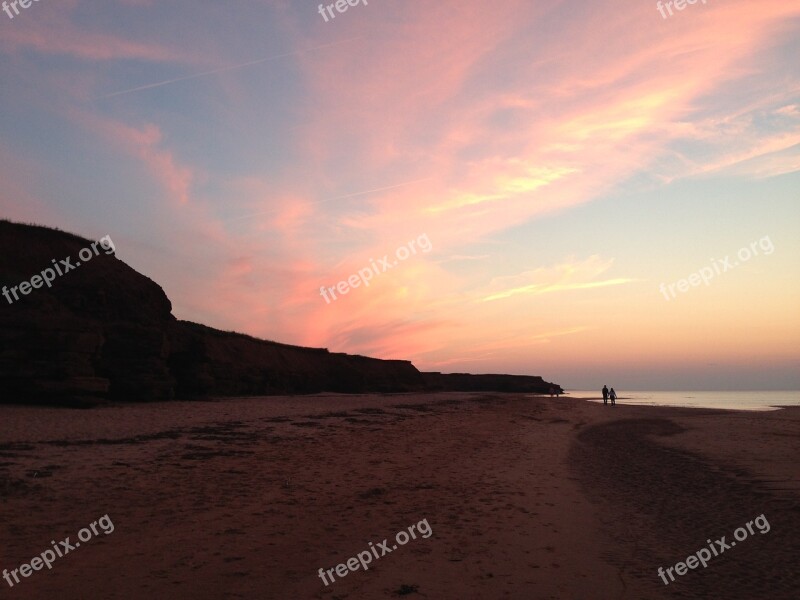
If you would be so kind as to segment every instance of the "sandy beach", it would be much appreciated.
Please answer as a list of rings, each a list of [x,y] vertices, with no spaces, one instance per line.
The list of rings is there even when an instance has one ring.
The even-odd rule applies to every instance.
[[[74,545],[79,530],[107,514],[115,530],[100,534],[11,587],[1,580],[7,598],[251,598],[348,600],[397,597],[449,599],[796,598],[800,587],[797,563],[800,528],[800,408],[753,412],[600,405],[577,399],[479,393],[244,398],[215,401],[118,405],[85,411],[0,405],[1,569],[16,569],[69,535]],[[656,570],[671,567],[722,536],[732,542],[735,530],[763,514],[771,527],[767,533],[754,532],[710,561],[665,585]],[[327,585],[317,575],[386,540],[389,553]],[[395,548],[395,533],[425,520],[433,533]]]

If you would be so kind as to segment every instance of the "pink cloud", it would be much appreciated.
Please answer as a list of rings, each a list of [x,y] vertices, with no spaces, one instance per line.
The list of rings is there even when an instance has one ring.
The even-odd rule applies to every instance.
[[[499,301],[465,309],[470,300],[511,292],[516,311],[536,290],[602,295],[603,288],[632,281],[624,273],[605,274],[610,265],[598,259],[575,270],[537,271],[520,275],[517,282],[496,281],[482,287],[447,272],[435,257],[409,264],[327,305],[318,292],[320,286],[331,286],[410,237],[427,231],[441,257],[537,216],[588,201],[614,188],[637,170],[651,167],[676,139],[693,139],[699,132],[686,121],[711,92],[752,70],[748,60],[766,45],[790,10],[775,1],[740,13],[741,4],[726,10],[726,34],[718,34],[710,12],[666,30],[656,13],[607,2],[603,28],[581,19],[563,22],[564,34],[538,42],[524,37],[556,4],[536,7],[520,2],[464,8],[463,3],[447,2],[434,6],[410,3],[399,9],[402,20],[368,16],[370,35],[319,53],[298,56],[312,99],[300,107],[303,116],[296,143],[303,160],[292,177],[279,183],[255,176],[236,204],[254,216],[230,231],[229,241],[246,240],[250,252],[216,271],[204,311],[217,311],[238,328],[288,341],[386,357],[419,357],[423,364],[446,364],[447,356],[506,358],[542,345],[559,346],[562,338],[595,336],[582,312],[549,324],[528,316],[510,324]],[[755,132],[740,156],[786,147]],[[376,190],[351,203],[341,191],[328,193],[326,189]],[[541,60],[519,61],[536,42]],[[248,298],[234,313],[224,307],[244,295]],[[683,161],[677,176],[693,175],[693,165]],[[345,39],[355,32],[342,20],[341,34]],[[542,311],[554,311],[549,300],[539,305]],[[507,344],[486,344],[494,336]],[[319,184],[307,185],[309,172]],[[640,25],[651,17],[652,30]]]
[[[149,169],[153,175],[163,186],[169,197],[181,204],[186,204],[190,201],[192,184],[198,177],[197,172],[188,166],[179,164],[172,151],[164,148],[163,134],[158,126],[151,124],[136,127],[92,114],[72,111],[72,117],[89,129],[101,135],[111,144],[140,159]]]

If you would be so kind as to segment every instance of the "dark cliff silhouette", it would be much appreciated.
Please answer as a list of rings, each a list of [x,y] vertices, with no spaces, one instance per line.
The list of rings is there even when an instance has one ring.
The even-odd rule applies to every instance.
[[[464,391],[490,391],[516,393],[530,393],[549,394],[551,389],[555,393],[564,394],[563,389],[558,385],[546,382],[540,376],[531,376],[500,374],[486,374],[480,375],[460,373],[450,374],[444,374],[436,372],[423,372],[422,374],[429,390]]]
[[[263,395],[276,394],[399,392],[432,390],[545,392],[554,385],[538,377],[421,373],[408,361],[378,359],[272,342],[176,319],[171,313],[171,303],[160,286],[102,249],[90,260],[56,278],[51,288],[43,285],[12,303],[0,295],[0,402],[90,405],[106,400],[135,401],[203,398],[210,396]],[[81,249],[89,247],[92,241],[51,228],[0,221],[0,286],[17,286],[68,255],[75,263]]]

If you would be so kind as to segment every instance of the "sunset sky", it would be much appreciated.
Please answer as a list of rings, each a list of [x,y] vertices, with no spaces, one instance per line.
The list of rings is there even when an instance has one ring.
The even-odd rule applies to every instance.
[[[315,1],[245,0],[40,0],[11,18],[0,11],[0,216],[54,226],[94,239],[110,234],[119,258],[163,286],[177,317],[273,340],[377,357],[410,359],[422,371],[539,374],[568,388],[667,389],[800,389],[800,2],[783,0],[707,0],[662,19],[654,1],[462,0],[368,0],[325,22]],[[387,256],[393,268],[328,303],[319,293]],[[675,282],[717,265],[710,282],[679,291]],[[395,264],[397,249],[422,238],[431,244]],[[674,297],[659,288],[673,283]]]

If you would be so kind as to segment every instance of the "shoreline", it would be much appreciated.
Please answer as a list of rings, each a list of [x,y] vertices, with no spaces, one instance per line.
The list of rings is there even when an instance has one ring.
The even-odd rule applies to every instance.
[[[764,412],[789,408],[798,408],[798,405],[772,405],[761,407],[741,407],[735,408],[729,407],[723,408],[711,406],[697,405],[688,405],[649,403],[640,402],[634,403],[620,403],[619,400],[630,400],[630,398],[617,398],[617,405],[621,405],[652,408],[667,408],[709,410],[728,412],[737,412],[741,411],[748,412]],[[594,404],[602,404],[602,398],[574,397],[570,397],[575,399],[593,403]]]
[[[760,412],[800,406],[800,391],[789,390],[775,391],[732,392],[726,391],[627,391],[629,395],[617,397],[617,402],[631,406],[681,408],[692,408]],[[568,391],[564,396],[602,404],[602,396],[592,393],[586,394],[586,390],[575,390],[579,395],[572,396]],[[765,394],[773,395],[778,394],[781,398],[763,398]]]

